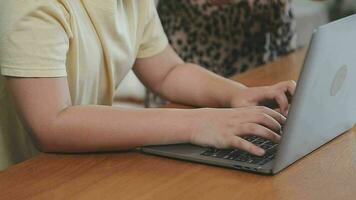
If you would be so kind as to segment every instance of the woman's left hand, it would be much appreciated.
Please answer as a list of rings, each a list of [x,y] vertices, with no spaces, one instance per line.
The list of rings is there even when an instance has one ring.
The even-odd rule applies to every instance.
[[[292,80],[286,81],[275,84],[276,85],[257,87],[253,87],[244,89],[237,92],[236,95],[233,95],[230,104],[230,106],[235,108],[239,107],[252,106],[266,106],[272,108],[279,108],[280,113],[287,116],[289,110],[289,106],[291,99],[295,92],[296,86],[296,82]]]

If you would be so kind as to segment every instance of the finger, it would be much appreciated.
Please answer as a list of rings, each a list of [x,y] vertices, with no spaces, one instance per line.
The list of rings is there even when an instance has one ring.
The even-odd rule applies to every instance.
[[[272,141],[276,143],[279,143],[281,136],[275,132],[265,127],[255,123],[245,123],[242,128],[244,133],[245,134],[250,135],[254,135],[262,137]]]
[[[278,121],[280,125],[283,125],[285,123],[286,119],[287,118],[280,113],[274,110],[264,106],[253,106],[249,107],[245,107],[250,110],[254,110],[255,112],[264,113],[270,116],[276,120],[277,121]]]
[[[296,89],[297,85],[297,83],[295,81],[291,80],[290,82],[289,80],[288,90],[287,99],[288,97],[288,102],[291,103],[292,99],[292,98],[295,94]]]
[[[274,96],[274,98],[277,103],[278,104],[282,114],[285,116],[287,116],[287,112],[289,105],[289,103],[286,95],[284,94],[286,93],[279,93]]]
[[[253,112],[245,117],[242,121],[243,122],[250,123],[254,123],[259,124],[277,132],[280,132],[282,128],[281,124],[275,119],[271,116],[265,113],[261,112]]]
[[[263,148],[258,147],[255,145],[239,137],[232,137],[230,141],[231,147],[232,148],[236,148],[250,153],[259,156],[261,156],[265,154],[265,150],[261,149]]]
[[[285,81],[278,84],[277,85],[278,88],[285,93],[288,93],[286,94],[287,96],[290,103],[291,97],[293,97],[294,96],[296,89],[297,84],[296,83],[294,80],[288,80],[290,81]]]
[[[288,80],[287,89],[291,96],[294,96],[297,84],[294,80],[290,80],[289,82]]]
[[[279,113],[281,113],[281,112],[280,108],[277,108],[273,109],[273,110]]]
[[[285,83],[284,83],[280,87],[278,83],[276,88],[276,86],[272,86],[271,88],[267,94],[267,95],[269,99],[273,99],[278,105],[282,112],[281,113],[286,116],[286,114],[288,107],[289,104],[288,101],[286,94],[287,88]]]

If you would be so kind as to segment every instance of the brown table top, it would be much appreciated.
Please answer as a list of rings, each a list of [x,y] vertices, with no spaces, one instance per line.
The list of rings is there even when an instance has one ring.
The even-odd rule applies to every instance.
[[[0,199],[137,199],[266,199],[276,200],[281,199],[314,199],[355,199],[356,193],[356,132],[354,128],[281,172],[274,176],[263,176],[236,170],[217,167],[142,154],[137,152],[90,154],[42,154],[32,159],[11,167],[0,174]],[[299,51],[265,66],[234,77],[233,78],[251,86],[255,85],[270,84],[278,81],[297,78],[306,51]]]

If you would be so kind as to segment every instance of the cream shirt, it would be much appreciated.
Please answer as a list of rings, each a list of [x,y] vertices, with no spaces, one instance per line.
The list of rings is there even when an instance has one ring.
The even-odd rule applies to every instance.
[[[0,62],[1,74],[5,76],[26,77],[67,77],[72,101],[74,105],[96,104],[111,105],[115,89],[133,65],[136,58],[150,57],[162,51],[168,44],[154,5],[154,0],[1,0],[0,5]],[[0,76],[0,170],[12,164],[22,161],[35,155],[37,151],[34,147],[30,136],[24,129],[16,113],[8,91],[4,85],[4,78]]]

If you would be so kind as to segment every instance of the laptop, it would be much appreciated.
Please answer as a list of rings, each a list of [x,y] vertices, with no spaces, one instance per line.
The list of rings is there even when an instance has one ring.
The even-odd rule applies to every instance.
[[[255,156],[239,149],[220,149],[196,146],[191,144],[185,144],[150,146],[142,147],[141,150],[146,153],[196,162],[231,168],[252,172],[266,174],[276,174],[287,167],[341,134],[352,128],[356,121],[356,14],[349,17],[324,25],[314,31],[307,55],[305,59],[303,68],[298,81],[296,92],[293,98],[287,120],[283,128],[283,134],[280,143],[278,144],[263,138],[251,135],[243,138],[266,150],[265,156]]]

